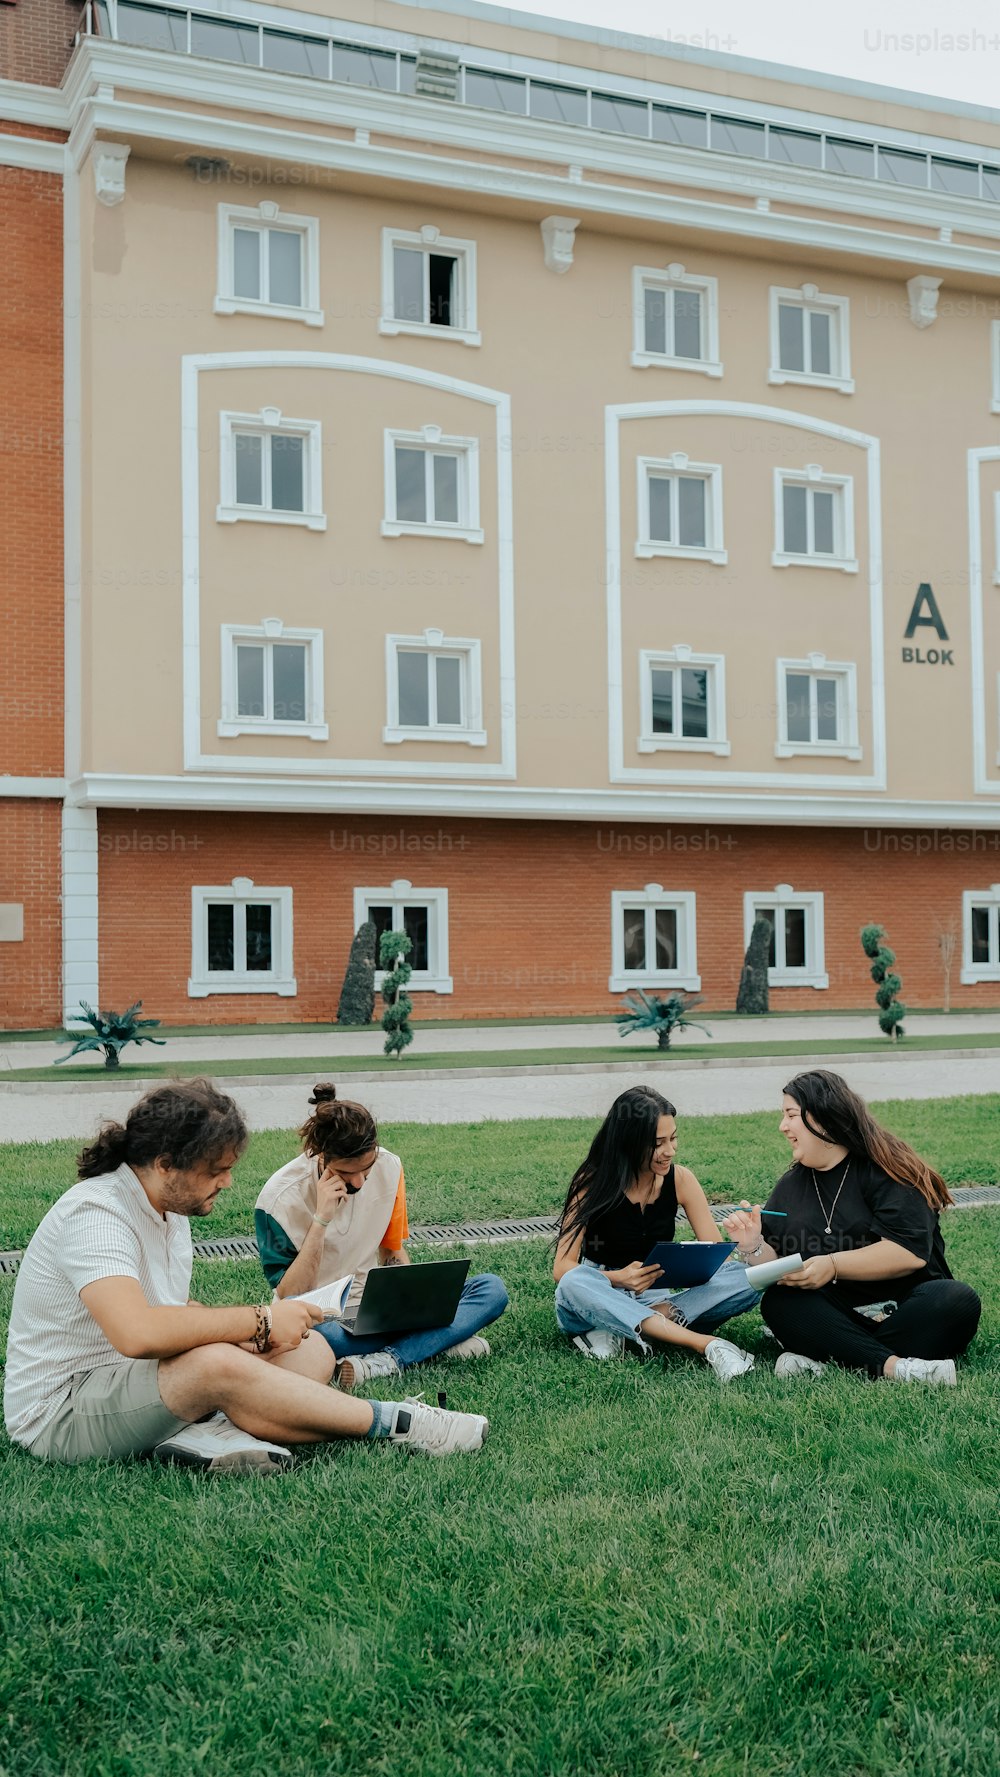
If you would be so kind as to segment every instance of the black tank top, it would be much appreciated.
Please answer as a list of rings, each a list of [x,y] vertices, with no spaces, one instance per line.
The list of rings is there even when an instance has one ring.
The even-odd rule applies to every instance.
[[[658,1198],[646,1210],[623,1195],[611,1208],[587,1224],[581,1255],[608,1270],[618,1270],[637,1260],[644,1260],[658,1242],[674,1240],[677,1206],[674,1167],[665,1175]]]

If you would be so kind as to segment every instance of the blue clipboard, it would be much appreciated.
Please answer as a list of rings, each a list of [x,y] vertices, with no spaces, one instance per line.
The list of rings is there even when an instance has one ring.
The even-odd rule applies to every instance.
[[[646,1265],[659,1267],[663,1275],[652,1284],[651,1288],[687,1288],[708,1282],[735,1249],[737,1243],[684,1241],[680,1242],[658,1242],[645,1261]]]

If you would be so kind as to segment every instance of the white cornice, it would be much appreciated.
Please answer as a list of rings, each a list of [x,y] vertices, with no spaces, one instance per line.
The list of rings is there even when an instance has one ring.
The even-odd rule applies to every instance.
[[[0,165],[34,170],[60,175],[65,171],[67,164],[67,150],[62,144],[0,133]]]
[[[63,130],[69,127],[69,103],[66,93],[59,89],[0,78],[0,117],[7,121]]]
[[[70,805],[141,810],[181,810],[454,816],[490,819],[609,820],[634,822],[843,827],[969,828],[1000,829],[1000,794],[992,805],[978,802],[923,802],[873,797],[768,793],[715,795],[702,788],[688,793],[670,791],[578,790],[562,787],[473,787],[404,783],[361,784],[334,779],[324,783],[291,782],[281,777],[252,777],[238,782],[213,776],[150,776],[86,773],[68,787]]]
[[[18,776],[0,776],[0,801],[9,798],[31,798],[62,799],[67,793],[67,782],[66,778]]]
[[[910,192],[763,162],[622,138],[528,118],[511,119],[465,107],[250,68],[87,40],[74,57],[67,86],[73,118],[72,150],[79,165],[97,133],[198,147],[463,191],[502,196],[515,201],[699,228],[712,233],[828,248],[916,267],[1000,274],[1000,213],[977,202],[932,192]],[[847,211],[879,222],[980,235],[989,245],[974,247],[827,219],[761,211],[745,202],[751,195],[833,214]],[[405,139],[406,147],[316,137],[300,126],[313,123]],[[464,158],[469,151],[551,164],[551,171],[541,172]],[[692,190],[692,196],[601,183],[600,174]],[[289,118],[288,129],[254,124],[223,115],[227,108]],[[113,86],[177,101],[176,107],[117,100]],[[745,200],[735,203],[703,201],[706,189]],[[188,111],[191,102],[215,105],[212,116]],[[599,177],[570,181],[571,164]],[[416,140],[428,145],[425,152],[407,145]]]

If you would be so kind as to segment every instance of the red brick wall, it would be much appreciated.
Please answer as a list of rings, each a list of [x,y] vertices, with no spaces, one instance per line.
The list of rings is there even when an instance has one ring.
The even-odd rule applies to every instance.
[[[177,1023],[313,1021],[334,1018],[353,928],[353,887],[386,886],[396,878],[449,890],[451,996],[417,995],[418,1018],[612,1013],[620,1001],[609,992],[611,890],[638,891],[649,881],[697,893],[698,958],[706,1007],[732,1010],[743,956],[743,891],[770,891],[778,882],[825,894],[827,990],[772,990],[774,1010],[858,1008],[874,1012],[874,990],[857,936],[862,923],[884,922],[898,957],[905,1001],[914,1006],[941,1006],[943,989],[935,921],[953,918],[960,943],[951,978],[954,1007],[1000,1004],[1000,986],[960,987],[961,894],[1000,879],[1000,834],[962,834],[720,828],[675,828],[497,821],[373,819],[208,814],[167,816],[115,813],[100,817],[101,999],[116,1005],[142,995],[149,1014]],[[236,874],[250,876],[260,887],[291,886],[294,894],[294,964],[299,996],[236,995],[190,1000],[186,990],[191,955],[190,890],[193,884],[228,884]]]
[[[4,263],[0,341],[0,379],[4,411],[0,434],[0,580],[4,609],[4,671],[0,679],[0,774],[61,776],[63,768],[62,335],[62,191],[59,176],[27,169],[0,168],[0,205],[4,218]]]
[[[24,942],[0,942],[0,1029],[52,1028],[61,1025],[61,905],[60,850],[61,804],[56,800],[6,799],[0,799],[0,902],[24,904]]]
[[[0,76],[7,79],[58,87],[72,52],[74,38],[84,11],[81,0],[18,0],[0,5]]]

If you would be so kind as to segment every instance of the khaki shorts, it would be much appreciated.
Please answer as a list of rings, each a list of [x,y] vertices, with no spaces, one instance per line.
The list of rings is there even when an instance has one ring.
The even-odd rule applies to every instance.
[[[72,1464],[94,1459],[114,1460],[146,1452],[190,1422],[171,1413],[163,1403],[158,1386],[158,1358],[109,1365],[75,1375],[68,1393],[56,1413],[30,1446],[31,1454],[44,1460]]]

